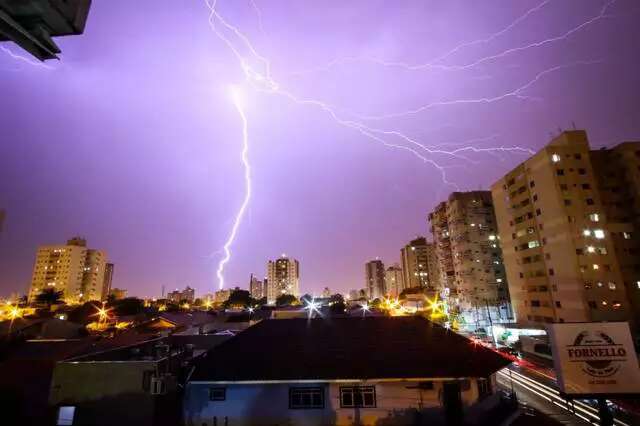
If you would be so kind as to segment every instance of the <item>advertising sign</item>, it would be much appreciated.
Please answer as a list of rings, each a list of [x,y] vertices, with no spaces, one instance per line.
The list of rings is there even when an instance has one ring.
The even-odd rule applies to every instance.
[[[551,340],[554,362],[560,389],[568,395],[591,394],[612,394],[635,393],[640,392],[640,371],[636,354],[627,322],[615,322],[613,323],[561,323],[548,325],[548,329]]]

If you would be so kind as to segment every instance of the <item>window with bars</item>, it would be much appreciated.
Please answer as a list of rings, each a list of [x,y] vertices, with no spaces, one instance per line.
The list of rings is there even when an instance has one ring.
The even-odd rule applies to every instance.
[[[340,402],[342,408],[356,407],[367,408],[376,408],[376,401],[375,386],[354,386],[352,387],[340,387]]]

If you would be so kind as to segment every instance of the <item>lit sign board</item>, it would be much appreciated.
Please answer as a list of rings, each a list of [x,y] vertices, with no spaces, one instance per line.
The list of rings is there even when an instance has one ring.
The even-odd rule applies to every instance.
[[[554,363],[560,389],[567,394],[571,395],[584,394],[609,394],[636,393],[640,392],[640,371],[636,354],[627,322],[616,322],[614,323],[590,323],[552,324],[548,326],[553,352]]]

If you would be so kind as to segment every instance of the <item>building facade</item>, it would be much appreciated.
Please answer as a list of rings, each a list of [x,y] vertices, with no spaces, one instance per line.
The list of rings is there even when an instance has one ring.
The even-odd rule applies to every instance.
[[[114,270],[114,264],[112,263],[106,263],[105,266],[105,270],[103,284],[102,293],[103,295],[107,295],[111,294],[111,290],[112,286]]]
[[[387,268],[385,272],[385,293],[391,297],[395,298],[399,297],[400,294],[404,288],[403,270],[397,263]]]
[[[36,296],[47,288],[53,288],[57,291],[62,291],[65,299],[70,302],[78,302],[92,300],[105,300],[109,293],[104,293],[106,266],[106,254],[103,250],[87,249],[86,240],[78,237],[69,240],[66,245],[44,246],[38,248],[28,298],[30,302],[34,301]]]
[[[365,263],[365,287],[367,291],[367,298],[372,299],[381,298],[385,296],[385,268],[383,262],[380,260],[373,260]]]
[[[280,295],[289,294],[299,298],[299,263],[296,259],[291,259],[283,255],[282,257],[276,260],[269,260],[267,266],[267,295],[268,303],[273,304]]]
[[[462,314],[466,322],[483,327],[492,321],[506,321],[511,317],[507,281],[498,234],[492,198],[490,191],[453,192],[446,201],[439,204],[429,217],[436,247],[436,255],[441,271],[441,279],[445,284],[445,291],[450,305]]]
[[[266,278],[264,281],[260,280],[251,273],[249,287],[250,293],[252,298],[257,300],[261,299],[266,296],[265,291],[266,285],[265,287]]]
[[[429,244],[425,237],[418,237],[401,249],[401,266],[403,273],[403,287],[400,291],[406,288],[427,288],[431,287],[429,264]]]
[[[370,317],[360,318],[309,319],[305,318],[262,321],[224,344],[214,348],[209,356],[196,366],[186,385],[183,408],[185,425],[333,425],[339,426],[366,425],[465,424],[464,419],[475,420],[476,424],[500,424],[491,412],[500,402],[496,381],[496,373],[511,362],[483,346],[473,347],[466,338],[417,317]],[[358,362],[327,362],[327,359],[354,359],[358,357]],[[292,355],[301,345],[305,347],[305,357]],[[376,351],[362,351],[361,347],[375,347]],[[391,341],[395,344],[379,344]]]
[[[610,149],[602,149],[591,151],[590,156],[595,173],[596,182],[604,213],[610,228],[610,233],[619,265],[624,285],[630,305],[633,322],[636,332],[640,326],[640,142],[624,142]]]
[[[629,305],[619,260],[616,254],[615,237],[620,235],[622,239],[632,230],[632,225],[610,221],[607,216],[606,197],[599,191],[598,172],[591,160],[591,154],[586,132],[578,130],[563,132],[533,156],[508,173],[491,187],[504,255],[511,297],[518,322],[533,325],[555,322],[614,321],[628,319]]]
[[[115,288],[111,288],[109,294],[113,299],[118,300],[119,300],[123,299],[127,297],[127,292],[129,292],[125,289]]]
[[[185,302],[188,303],[193,303],[195,299],[195,290],[187,285],[184,290],[181,291],[178,289],[168,293],[167,299],[175,303]]]

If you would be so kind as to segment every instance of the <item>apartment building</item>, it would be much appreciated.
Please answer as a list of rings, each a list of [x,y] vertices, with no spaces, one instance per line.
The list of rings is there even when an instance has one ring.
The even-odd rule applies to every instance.
[[[403,269],[397,264],[393,265],[388,267],[385,271],[384,282],[385,280],[385,294],[391,297],[398,298],[404,288]]]
[[[603,149],[591,151],[590,155],[592,164],[596,173],[596,182],[604,213],[609,224],[610,232],[621,273],[623,282],[630,304],[632,317],[635,327],[640,326],[640,142],[624,142],[610,149]]]
[[[276,260],[269,260],[267,264],[267,296],[269,304],[273,304],[280,295],[289,294],[299,298],[299,262],[295,259],[290,259],[284,255]]]
[[[401,249],[401,258],[403,278],[403,287],[400,291],[405,288],[415,288],[434,289],[440,287],[440,280],[437,262],[434,261],[436,256],[434,243],[429,243],[425,237],[417,237],[411,241]]]
[[[372,299],[381,298],[385,296],[385,268],[383,262],[377,259],[367,262],[365,265],[365,287],[367,291],[367,298]]]
[[[506,277],[498,235],[491,193],[487,191],[453,192],[445,202],[440,203],[429,216],[436,249],[436,255],[439,266],[442,271],[441,276],[450,304],[463,314],[466,321],[483,325],[491,319],[497,321],[506,321],[510,315],[509,297]]]
[[[45,289],[52,288],[63,292],[64,297],[67,301],[74,302],[89,300],[105,300],[109,293],[104,293],[107,255],[104,251],[87,248],[86,240],[76,237],[67,241],[67,245],[42,246],[38,248],[28,297],[30,302],[34,301],[36,296]],[[113,269],[106,276],[110,286]]]
[[[554,322],[610,321],[628,319],[629,305],[615,243],[618,235],[625,239],[633,226],[609,221],[605,200],[598,188],[598,170],[593,166],[586,131],[577,130],[563,132],[533,156],[508,173],[491,187],[512,302],[518,322],[533,325]]]

